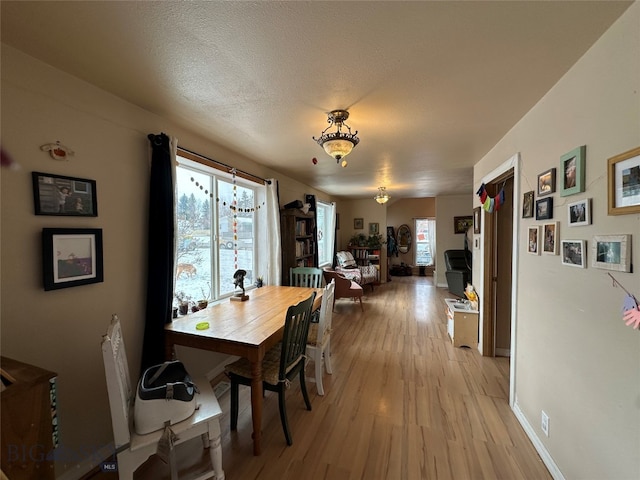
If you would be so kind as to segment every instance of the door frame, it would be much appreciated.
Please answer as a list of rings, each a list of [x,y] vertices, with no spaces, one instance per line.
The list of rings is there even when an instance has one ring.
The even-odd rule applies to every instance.
[[[518,253],[520,222],[519,210],[521,193],[520,178],[520,153],[518,152],[481,179],[481,183],[490,184],[513,169],[513,200],[514,204],[513,213],[512,253],[511,318],[511,347],[510,364],[509,403],[512,408],[515,400],[517,349],[516,337],[517,329],[517,315],[518,269],[519,271]],[[481,352],[483,356],[495,356],[495,335],[493,321],[494,316],[493,293],[492,267],[494,259],[493,231],[494,219],[482,210],[483,226],[481,237],[483,254],[480,260],[480,267],[482,283],[482,307],[480,313]]]

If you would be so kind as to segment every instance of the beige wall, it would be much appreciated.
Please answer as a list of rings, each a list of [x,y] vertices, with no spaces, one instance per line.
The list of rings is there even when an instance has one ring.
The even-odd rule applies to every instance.
[[[551,167],[559,168],[560,156],[578,146],[586,145],[586,192],[567,197],[554,194],[554,221],[560,221],[560,239],[586,239],[588,268],[581,269],[562,266],[559,256],[535,256],[525,253],[526,227],[542,223],[531,219],[519,219],[515,226],[519,239],[517,243],[516,348],[512,363],[515,373],[515,409],[545,457],[567,479],[632,479],[640,476],[640,334],[624,324],[620,316],[624,292],[614,287],[606,271],[591,267],[593,235],[632,233],[632,252],[636,273],[611,272],[636,298],[640,296],[640,215],[607,216],[607,158],[640,145],[640,3],[636,2],[530,112],[474,167],[474,182],[477,187],[483,177],[519,152],[521,156],[519,183],[520,193],[516,207],[520,212],[522,193],[535,188],[537,175]],[[567,203],[585,198],[593,198],[593,224],[588,226],[570,228],[567,224]],[[540,430],[542,409],[550,416],[550,433],[548,438]]]
[[[319,199],[330,200],[326,195],[203,140],[161,118],[129,104],[107,93],[31,58],[3,44],[1,91],[2,147],[22,166],[20,170],[1,169],[1,250],[0,254],[1,316],[1,354],[58,372],[58,411],[61,444],[66,454],[56,466],[57,473],[76,479],[88,465],[77,466],[79,455],[89,457],[95,450],[96,456],[87,460],[96,462],[110,455],[105,448],[112,440],[112,434],[100,342],[113,312],[121,317],[132,374],[139,370],[143,329],[145,294],[146,237],[149,151],[147,134],[163,132],[178,137],[180,145],[263,177],[279,178],[282,204],[303,197],[304,193],[316,193]],[[104,283],[46,292],[42,289],[41,232],[43,227],[83,227],[104,229]],[[34,216],[31,171],[93,179],[97,181],[98,218]],[[180,354],[192,371],[206,371],[219,367],[220,356],[192,351]],[[68,161],[55,161],[38,147],[58,140],[76,152]]]
[[[413,238],[415,237],[414,220],[416,218],[436,217],[436,212],[435,205],[436,199],[432,197],[424,198],[412,198],[393,200],[390,201],[387,213],[387,226],[393,226],[396,234],[399,227],[404,224],[408,225],[411,230]],[[402,263],[410,265],[414,265],[415,261],[415,249],[413,247],[406,253],[399,253],[388,260],[390,265],[398,265]],[[418,274],[418,269],[414,268],[413,274]]]
[[[440,196],[436,198],[436,216],[437,220],[436,231],[436,271],[435,282],[437,286],[443,287],[447,287],[447,283],[445,274],[444,251],[451,249],[464,249],[465,234],[454,234],[454,217],[459,216],[472,216],[473,212],[473,195],[468,195],[462,195]],[[468,247],[472,250],[472,244]]]
[[[348,200],[340,199],[336,201],[336,209],[340,217],[340,228],[337,232],[337,245],[338,251],[342,250],[346,250],[350,239],[355,234],[360,234],[369,235],[369,223],[378,223],[380,233],[386,238],[387,206],[378,204],[373,200],[373,193],[370,199]],[[380,264],[383,269],[386,264],[386,244],[381,250]],[[354,229],[354,218],[363,218],[363,229]],[[380,277],[381,282],[386,282],[386,276],[382,273]]]

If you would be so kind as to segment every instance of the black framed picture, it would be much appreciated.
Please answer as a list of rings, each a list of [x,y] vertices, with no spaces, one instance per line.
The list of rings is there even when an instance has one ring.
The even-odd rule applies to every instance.
[[[537,193],[538,197],[548,195],[554,193],[556,190],[556,168],[552,168],[538,175],[538,186]]]
[[[473,216],[455,216],[454,219],[454,234],[464,234],[471,227],[473,227]]]
[[[45,291],[103,282],[103,246],[102,229],[44,228],[42,232],[43,258],[43,282]]]
[[[536,201],[536,220],[544,220],[553,218],[553,198],[552,197],[548,198],[541,199]]]
[[[97,210],[96,182],[92,180],[37,172],[32,172],[35,215],[77,216],[97,217]]]
[[[523,194],[523,203],[522,218],[532,218],[534,215],[534,191],[530,191]]]

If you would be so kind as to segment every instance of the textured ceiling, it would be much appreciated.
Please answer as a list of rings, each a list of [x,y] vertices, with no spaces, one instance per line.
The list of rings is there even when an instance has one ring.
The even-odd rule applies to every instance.
[[[618,18],[631,2],[603,1],[482,1],[270,2],[21,2],[1,1],[1,41],[177,123],[228,148],[330,194],[354,198],[372,197],[379,186],[386,186],[394,199],[472,192],[472,168]],[[350,110],[349,124],[362,140],[347,158],[349,165],[344,170],[311,139],[326,127],[326,112],[338,108]]]

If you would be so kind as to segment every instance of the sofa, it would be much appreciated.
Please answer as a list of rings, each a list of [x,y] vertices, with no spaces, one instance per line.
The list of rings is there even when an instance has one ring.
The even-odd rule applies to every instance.
[[[467,250],[445,250],[444,256],[446,271],[445,273],[449,292],[460,297],[465,297],[464,292],[467,284],[472,282],[472,258],[471,251]]]
[[[345,277],[355,282],[361,286],[370,285],[373,291],[374,284],[379,283],[379,269],[374,265],[365,265],[367,266],[358,265],[350,251],[339,251],[336,255],[336,265],[334,270],[340,273]]]

